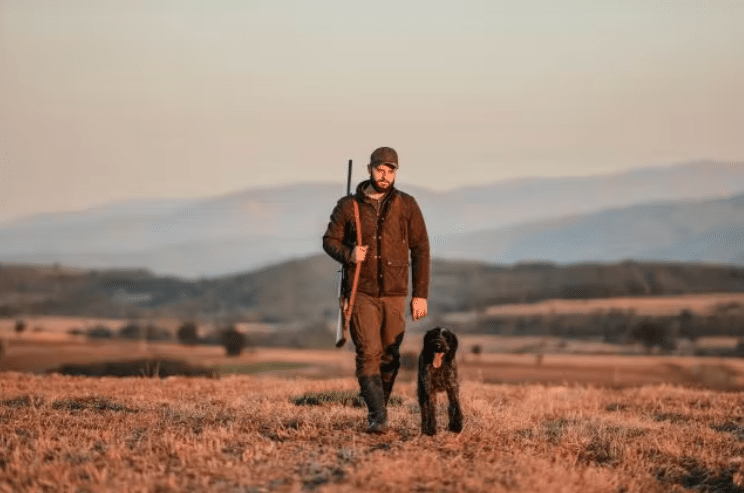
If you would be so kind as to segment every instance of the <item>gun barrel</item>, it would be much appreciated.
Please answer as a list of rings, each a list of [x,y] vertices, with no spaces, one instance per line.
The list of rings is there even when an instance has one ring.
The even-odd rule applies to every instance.
[[[340,347],[344,345],[347,339],[345,319],[343,303],[340,303],[338,320],[337,324],[336,341],[336,347]],[[349,158],[348,163],[347,177],[346,192],[346,196],[351,195],[352,167],[352,160]],[[339,302],[343,296],[344,272],[344,268],[339,268],[338,296]]]

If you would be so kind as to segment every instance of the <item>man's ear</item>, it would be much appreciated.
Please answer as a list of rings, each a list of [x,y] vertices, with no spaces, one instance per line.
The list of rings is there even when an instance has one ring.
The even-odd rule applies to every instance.
[[[372,175],[372,167],[371,163],[367,165],[368,174]]]

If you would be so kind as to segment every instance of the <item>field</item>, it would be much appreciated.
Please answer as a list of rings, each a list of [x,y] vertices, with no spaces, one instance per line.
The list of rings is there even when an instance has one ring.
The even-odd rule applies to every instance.
[[[0,327],[5,349],[0,361],[0,492],[33,491],[116,492],[120,491],[315,492],[353,491],[488,492],[744,492],[744,359],[646,355],[596,341],[570,341],[539,337],[510,337],[461,334],[459,358],[465,427],[461,434],[446,432],[446,407],[441,396],[438,417],[440,433],[433,438],[420,435],[414,370],[403,368],[390,410],[391,430],[381,437],[364,434],[365,409],[354,405],[357,385],[353,377],[353,354],[349,349],[307,350],[252,348],[238,357],[226,357],[222,347],[114,340],[90,341],[65,334],[71,325],[99,323],[64,319],[37,319],[21,334],[13,333],[11,321]],[[144,358],[181,360],[215,369],[220,378],[73,377],[46,373],[63,364]],[[402,348],[405,360],[420,348],[420,334],[410,333]],[[468,350],[476,344],[484,350],[478,355]],[[732,344],[713,339],[698,344]],[[306,405],[305,397],[324,404]]]
[[[744,396],[740,394],[663,385],[621,389],[582,386],[498,385],[467,381],[462,384],[462,400],[466,421],[461,435],[444,431],[444,405],[439,410],[440,433],[433,437],[421,436],[413,383],[398,386],[399,404],[391,408],[391,432],[375,437],[363,433],[364,411],[339,399],[320,406],[297,405],[293,400],[307,394],[332,396],[352,393],[356,387],[353,378],[314,380],[232,375],[218,379],[174,377],[163,379],[44,376],[7,372],[0,375],[0,491],[217,491],[221,492],[358,491],[474,492],[479,491],[603,492],[744,491]]]
[[[461,334],[458,357],[461,379],[482,383],[538,383],[548,385],[587,385],[620,388],[663,383],[689,387],[731,391],[744,390],[744,358],[719,358],[676,355],[658,356],[643,354],[642,350],[606,344],[596,341],[568,341],[545,337],[514,337]],[[250,348],[238,357],[227,357],[221,346],[186,346],[175,343],[148,343],[124,340],[89,341],[46,332],[17,335],[6,330],[4,355],[0,360],[0,371],[13,371],[43,374],[68,363],[88,363],[118,361],[137,358],[179,360],[213,369],[221,375],[237,374],[322,379],[354,375],[354,358],[351,349],[305,350],[277,348]],[[401,349],[404,365],[399,378],[407,383],[415,380],[415,361],[421,342],[420,334],[408,334]],[[710,338],[697,344],[719,345],[734,344],[730,340]],[[474,354],[468,350],[476,344],[482,348],[482,354]]]
[[[626,311],[631,310],[640,315],[659,316],[669,316],[678,315],[683,309],[700,314],[711,314],[717,307],[729,305],[744,306],[744,293],[716,293],[714,294],[695,294],[671,296],[625,297],[571,300],[559,299],[554,299],[528,304],[508,304],[495,306],[485,310],[486,315],[514,316],[521,315],[534,315],[589,314],[614,310]]]

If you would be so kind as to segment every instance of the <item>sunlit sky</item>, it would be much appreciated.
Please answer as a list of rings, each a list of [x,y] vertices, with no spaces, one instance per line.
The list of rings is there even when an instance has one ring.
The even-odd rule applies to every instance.
[[[344,181],[346,161],[353,158],[358,179],[371,151],[379,145],[396,147],[402,160],[398,181],[439,190],[529,176],[558,176],[596,174],[707,159],[738,162],[744,159],[744,2],[562,1],[355,1],[351,0],[183,1],[16,1],[0,0],[0,136],[3,158],[0,168],[0,222],[37,212],[79,209],[133,197],[205,197],[252,187],[301,182]]]

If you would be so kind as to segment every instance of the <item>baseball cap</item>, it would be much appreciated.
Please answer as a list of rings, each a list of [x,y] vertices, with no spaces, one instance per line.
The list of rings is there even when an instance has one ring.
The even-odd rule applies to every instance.
[[[370,159],[370,164],[375,167],[382,165],[387,165],[397,170],[399,166],[398,163],[398,157],[397,153],[393,148],[387,147],[379,147],[372,152]]]

